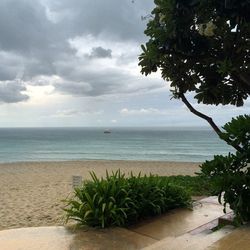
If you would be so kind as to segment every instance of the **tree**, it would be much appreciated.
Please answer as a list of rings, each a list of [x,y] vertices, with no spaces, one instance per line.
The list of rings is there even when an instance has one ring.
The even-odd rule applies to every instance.
[[[225,156],[215,156],[213,160],[205,162],[201,168],[202,174],[211,179],[219,196],[224,195],[224,206],[228,203],[235,213],[239,221],[250,221],[250,165],[250,116],[248,115],[238,117],[225,125],[222,130],[215,124],[212,118],[195,109],[186,97],[186,93],[192,92],[197,102],[212,105],[229,105],[242,106],[250,94],[250,0],[155,0],[155,7],[150,16],[145,33],[149,38],[148,42],[142,46],[143,53],[138,57],[142,74],[147,75],[160,69],[163,80],[171,81],[171,89],[174,98],[181,99],[191,112],[208,122],[220,137],[236,149],[236,153]]]
[[[219,0],[155,0],[156,6],[152,12],[151,18],[148,23],[145,33],[149,38],[148,42],[142,46],[143,53],[139,57],[139,64],[142,68],[141,73],[147,75],[160,69],[163,79],[171,82],[172,92],[174,97],[182,100],[191,112],[207,121],[219,136],[221,131],[211,118],[195,109],[187,99],[185,95],[188,92],[193,92],[198,103],[221,105],[231,104],[238,106],[242,106],[250,94],[250,0],[227,0],[223,1]],[[240,151],[240,145],[237,145],[228,138],[226,142]]]

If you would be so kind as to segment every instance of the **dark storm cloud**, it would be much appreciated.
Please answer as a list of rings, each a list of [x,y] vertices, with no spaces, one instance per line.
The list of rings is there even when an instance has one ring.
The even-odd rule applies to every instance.
[[[53,56],[61,47],[59,42],[63,43],[65,41],[60,40],[64,34],[51,22],[47,18],[44,7],[38,1],[26,0],[2,0],[0,3],[0,49],[4,51],[13,51],[19,54],[31,57],[38,57],[42,59],[47,58],[53,59]]]
[[[10,103],[14,103],[18,102],[25,101],[30,97],[26,96],[28,95],[21,93],[26,90],[26,88],[20,81],[16,80],[17,81],[10,81],[0,82],[0,102]]]
[[[15,53],[2,51],[0,49],[0,57],[1,61],[0,72],[0,81],[11,80],[15,79],[18,74],[19,71],[20,73],[23,69],[22,65],[23,63],[23,58]],[[1,34],[0,36],[1,37]],[[1,41],[1,38],[0,39]]]
[[[135,40],[140,41],[144,38],[143,31],[146,23],[141,21],[141,17],[149,13],[153,6],[153,0],[139,0],[134,3],[130,0],[75,0],[67,1],[69,0],[51,1],[47,0],[47,3],[51,10],[57,12],[58,16],[62,19],[61,25],[72,35],[87,34],[92,34],[97,37],[100,33],[105,33],[110,36],[120,40]]]
[[[39,1],[27,0],[1,0],[0,5],[0,50],[7,53],[14,54],[19,57],[17,61],[19,64],[19,68],[24,68],[23,71],[24,75],[28,77],[38,74],[50,74],[54,72],[53,65],[52,63],[71,51],[67,42],[67,35],[52,22],[47,17],[45,8]],[[4,60],[9,60],[7,56],[5,56]],[[20,61],[20,57],[22,57],[21,63]],[[5,61],[1,62],[5,65]]]
[[[1,0],[0,5],[0,54],[1,60],[0,81],[9,81],[2,84],[0,101],[5,102],[17,102],[27,100],[28,96],[22,93],[25,88],[24,83],[20,84],[14,80],[20,75],[21,79],[32,84],[32,79],[42,76],[51,76],[58,75],[62,80],[61,84],[55,83],[55,90],[73,95],[93,96],[111,94],[117,91],[126,93],[130,93],[132,89],[128,82],[135,82],[134,91],[147,89],[140,80],[125,70],[123,64],[120,69],[105,66],[89,66],[88,60],[94,61],[100,58],[113,60],[113,47],[107,47],[100,44],[90,45],[89,55],[85,59],[77,60],[76,50],[70,46],[69,41],[77,37],[84,37],[90,34],[93,38],[123,43],[132,42],[137,46],[145,39],[143,32],[146,23],[139,20],[141,16],[147,14],[152,8],[152,0],[137,0],[134,4],[129,0],[70,0],[56,0],[52,1],[46,0]],[[136,56],[128,59],[127,63],[138,60]],[[122,60],[123,54],[115,58],[116,63]],[[136,83],[140,82],[141,86]]]

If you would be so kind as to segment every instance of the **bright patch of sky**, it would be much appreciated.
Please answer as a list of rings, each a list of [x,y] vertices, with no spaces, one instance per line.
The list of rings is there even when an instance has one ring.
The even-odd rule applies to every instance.
[[[1,60],[0,77],[0,127],[73,126],[101,126],[105,127],[118,126],[206,126],[205,122],[197,118],[188,111],[179,100],[170,100],[171,96],[169,84],[162,80],[159,73],[146,77],[141,75],[138,63],[138,56],[141,52],[140,45],[148,40],[143,33],[146,26],[146,21],[142,21],[140,17],[149,14],[153,7],[153,0],[139,0],[135,1],[127,0],[53,0],[1,0],[0,5],[0,56]],[[232,117],[249,111],[250,104],[249,99],[244,107],[238,108],[227,106],[214,108],[204,105],[197,105],[190,94],[189,99],[194,104],[196,108],[213,116],[218,123],[222,124]]]

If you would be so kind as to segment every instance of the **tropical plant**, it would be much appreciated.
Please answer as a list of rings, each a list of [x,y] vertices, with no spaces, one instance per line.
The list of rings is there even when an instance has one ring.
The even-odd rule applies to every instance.
[[[67,207],[65,208],[67,221],[71,219],[78,221],[80,224],[95,227],[122,226],[129,225],[135,223],[143,218],[160,214],[177,207],[186,207],[190,205],[191,200],[190,196],[182,187],[171,184],[167,179],[164,179],[157,176],[135,176],[131,173],[130,177],[127,177],[119,171],[115,172],[112,172],[112,174],[106,173],[106,178],[97,178],[94,172],[91,172],[92,181],[85,181],[81,187],[75,189],[75,196],[67,200]]]
[[[221,134],[221,137],[227,137],[236,142],[244,149],[240,152],[238,151],[234,154],[228,154],[228,156],[216,155],[212,161],[207,161],[201,166],[202,176],[210,178],[215,193],[219,193],[219,201],[224,204],[224,210],[226,210],[226,206],[228,203],[230,207],[235,213],[237,222],[250,221],[250,147],[250,116],[244,115],[246,116],[240,116],[225,125],[224,128],[225,132]]]
[[[249,214],[249,169],[246,165],[250,163],[249,154],[249,130],[249,116],[244,116],[233,119],[231,123],[226,124],[223,131],[215,123],[212,118],[194,108],[185,95],[190,92],[198,103],[218,105],[229,105],[242,106],[250,94],[250,0],[227,0],[223,1],[217,0],[206,1],[202,0],[154,0],[156,6],[148,18],[149,19],[145,33],[149,38],[148,42],[142,46],[142,53],[139,58],[142,73],[147,75],[160,69],[163,80],[170,81],[171,90],[174,98],[180,99],[192,113],[207,121],[218,135],[222,139],[235,149],[237,153],[226,156],[215,156],[214,161],[203,163],[202,170],[203,174],[209,177],[216,185],[216,189],[221,195],[225,192],[224,199],[235,212],[239,220],[250,220]]]

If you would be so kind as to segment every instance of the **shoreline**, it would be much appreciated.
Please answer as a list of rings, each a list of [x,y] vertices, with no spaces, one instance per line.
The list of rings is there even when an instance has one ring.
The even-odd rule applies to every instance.
[[[77,163],[90,162],[132,162],[137,162],[144,163],[148,162],[161,163],[176,163],[185,164],[185,163],[200,164],[203,162],[199,161],[173,161],[155,160],[137,160],[123,159],[119,160],[113,159],[78,159],[74,160],[37,160],[31,161],[33,160],[27,161],[16,161],[4,162],[0,162],[0,167],[1,165],[14,164],[26,164],[47,163],[72,163],[79,162]]]
[[[196,164],[201,164],[205,161],[185,161],[157,160],[146,160],[122,159],[118,159],[120,160],[114,159],[74,159],[60,160],[56,159],[58,160],[28,160],[16,161],[0,162],[0,167],[1,165],[14,164],[26,164],[32,163],[30,164],[43,163],[63,163],[86,162],[119,162],[133,162],[131,163],[138,162],[143,163],[147,162],[162,163],[166,163],[189,164],[189,163]]]
[[[143,174],[152,174],[165,176],[172,175],[195,175],[199,170],[199,163],[195,162],[179,162],[145,161],[109,160],[85,160],[83,161],[51,161],[3,163],[0,163],[0,230],[23,227],[39,226],[62,225],[62,217],[64,213],[62,209],[64,205],[61,201],[73,193],[72,182],[72,175],[80,175],[85,179],[90,179],[89,171],[95,171],[98,177],[105,176],[106,170],[111,171],[115,171],[119,169],[124,173],[128,174],[132,171],[135,175],[140,172]]]

